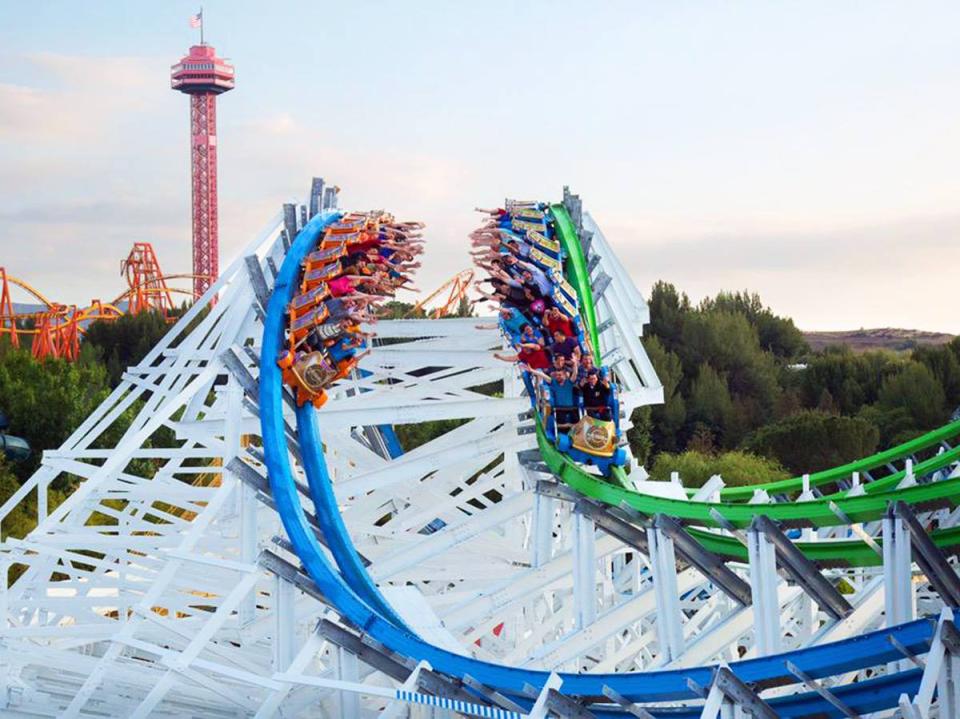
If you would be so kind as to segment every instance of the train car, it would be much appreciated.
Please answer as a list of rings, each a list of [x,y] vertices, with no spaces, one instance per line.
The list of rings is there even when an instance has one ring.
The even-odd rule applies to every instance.
[[[586,408],[580,399],[576,407],[554,406],[549,400],[545,382],[537,383],[528,371],[523,371],[523,379],[532,403],[541,419],[545,435],[557,449],[578,464],[595,467],[605,476],[610,476],[613,467],[626,465],[628,460],[620,425],[620,413],[616,382],[611,380],[608,406],[601,408]],[[516,253],[545,273],[553,287],[548,299],[572,322],[582,354],[594,352],[583,330],[576,292],[564,277],[564,252],[553,230],[549,207],[541,203],[525,202],[508,202],[505,210],[497,216],[497,225],[506,242],[524,243],[528,246]],[[501,328],[514,348],[518,350],[518,335],[501,324]],[[537,316],[528,316],[529,324],[539,328],[542,324]]]
[[[382,241],[405,242],[425,226],[418,222],[397,223],[391,215],[381,212],[347,214],[328,226],[312,251],[304,258],[298,282],[299,290],[287,307],[287,349],[277,361],[282,370],[282,380],[293,392],[298,407],[310,402],[316,407],[322,406],[327,398],[326,389],[335,382],[346,377],[355,369],[366,343],[360,328],[350,320],[350,312],[343,310],[350,294],[330,284],[347,273],[346,259],[378,246]],[[394,271],[395,276],[402,277],[402,273]],[[338,310],[330,310],[338,303]]]

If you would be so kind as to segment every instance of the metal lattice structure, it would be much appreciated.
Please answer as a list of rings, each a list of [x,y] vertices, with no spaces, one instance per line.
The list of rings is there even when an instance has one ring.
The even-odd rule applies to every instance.
[[[442,676],[368,641],[343,619],[302,572],[283,535],[262,465],[257,380],[263,309],[277,269],[307,210],[288,204],[163,340],[59,449],[45,452],[42,467],[0,510],[0,518],[35,496],[39,526],[26,539],[3,542],[2,565],[21,574],[0,600],[0,698],[9,716],[322,716],[369,717],[491,715],[489,706],[468,707],[463,692]],[[338,384],[319,416],[327,458],[343,517],[370,572],[397,613],[432,643],[498,663],[558,670],[622,672],[728,661],[842,639],[940,609],[938,596],[913,574],[903,524],[892,518],[882,527],[892,538],[886,568],[833,570],[849,587],[841,620],[821,621],[829,600],[777,573],[775,538],[752,530],[750,560],[720,579],[688,556],[681,536],[665,525],[638,530],[624,514],[568,494],[538,460],[527,401],[512,367],[491,356],[503,343],[498,331],[477,329],[480,319],[382,321],[376,328],[382,344],[362,363],[363,372]],[[627,418],[635,408],[662,400],[662,389],[638,339],[647,318],[646,306],[594,221],[584,213],[583,224],[592,232],[601,353],[621,378]],[[446,419],[447,431],[392,459],[380,427],[410,428]],[[80,479],[79,487],[61,506],[49,511],[47,489],[66,476]],[[538,707],[566,717],[578,707],[547,686]],[[105,447],[104,438],[123,413],[136,415],[120,439]],[[706,699],[719,707],[728,698],[717,690]],[[940,647],[940,663],[953,668],[951,655]],[[943,512],[944,527],[956,518]]]
[[[219,275],[217,168],[216,96],[234,88],[234,68],[217,56],[212,46],[202,44],[191,47],[189,54],[172,67],[171,88],[190,95],[192,222],[192,251],[195,298],[201,297]]]

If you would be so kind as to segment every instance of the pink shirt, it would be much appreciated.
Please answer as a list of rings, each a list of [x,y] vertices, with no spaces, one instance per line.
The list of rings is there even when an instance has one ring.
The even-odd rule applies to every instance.
[[[331,295],[334,297],[339,297],[348,294],[353,291],[354,287],[353,281],[347,277],[339,277],[329,281],[327,285]]]

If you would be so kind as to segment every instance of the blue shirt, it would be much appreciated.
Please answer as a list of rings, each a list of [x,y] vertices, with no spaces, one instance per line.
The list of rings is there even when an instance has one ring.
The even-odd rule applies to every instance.
[[[328,349],[329,356],[337,363],[346,360],[355,356],[357,347],[346,348],[345,345],[353,340],[350,336],[345,336],[330,346]]]
[[[548,386],[550,391],[551,399],[551,403],[554,408],[559,407],[573,407],[577,406],[575,395],[575,385],[571,380],[567,379],[561,383],[552,378]]]
[[[521,329],[524,324],[528,324],[526,317],[518,310],[514,307],[508,307],[507,309],[511,315],[507,319],[501,316],[500,321],[511,335],[519,334]]]

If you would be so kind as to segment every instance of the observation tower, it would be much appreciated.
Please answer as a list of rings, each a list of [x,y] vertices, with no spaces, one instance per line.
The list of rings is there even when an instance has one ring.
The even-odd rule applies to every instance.
[[[213,47],[202,42],[191,47],[189,53],[171,68],[171,88],[190,95],[191,176],[192,190],[192,249],[195,298],[199,298],[219,276],[217,170],[216,101],[218,95],[233,89],[235,84],[233,66],[217,56]]]

